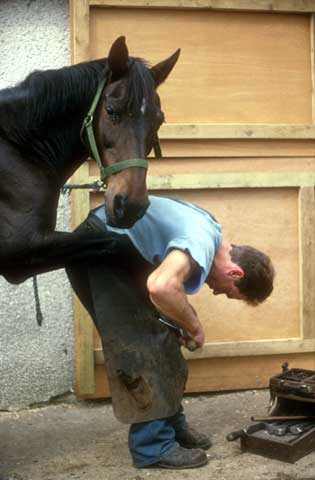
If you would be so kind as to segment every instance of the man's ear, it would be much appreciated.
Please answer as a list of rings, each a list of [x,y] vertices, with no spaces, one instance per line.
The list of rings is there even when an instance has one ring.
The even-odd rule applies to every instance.
[[[244,272],[242,268],[236,265],[228,272],[228,275],[235,280],[239,280],[244,277]]]

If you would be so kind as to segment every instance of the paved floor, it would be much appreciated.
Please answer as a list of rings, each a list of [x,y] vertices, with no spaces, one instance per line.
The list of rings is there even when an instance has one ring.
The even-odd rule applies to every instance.
[[[0,412],[0,427],[1,431],[0,450],[0,480],[146,480],[154,480],[163,477],[168,479],[221,480],[310,480],[315,478],[315,452],[303,458],[293,465],[251,454],[240,452],[239,441],[229,443],[225,440],[226,434],[249,424],[250,415],[265,414],[269,396],[268,391],[250,391],[229,394],[192,396],[185,396],[184,405],[187,416],[191,423],[212,436],[214,445],[209,451],[209,464],[199,469],[176,471],[145,469],[139,470],[133,467],[126,443],[128,426],[120,424],[113,415],[109,402],[80,402],[72,401],[16,412]]]

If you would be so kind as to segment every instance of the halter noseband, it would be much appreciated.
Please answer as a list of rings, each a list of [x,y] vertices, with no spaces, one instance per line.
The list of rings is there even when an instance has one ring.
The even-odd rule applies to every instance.
[[[102,165],[95,138],[93,126],[94,114],[106,84],[106,77],[100,81],[97,91],[90,108],[82,124],[80,135],[82,140],[84,130],[86,130],[88,146],[95,161],[97,162],[100,172],[101,181],[105,184],[108,177],[113,174],[131,167],[139,167],[147,169],[148,167],[148,161],[143,158],[137,158],[125,160],[106,167]],[[156,138],[153,146],[156,157],[161,158],[162,154],[157,133]]]

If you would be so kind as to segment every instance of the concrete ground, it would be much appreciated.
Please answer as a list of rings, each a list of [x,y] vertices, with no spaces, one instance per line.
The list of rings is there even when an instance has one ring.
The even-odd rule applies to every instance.
[[[109,401],[91,402],[69,400],[36,408],[14,412],[0,412],[0,428],[1,432],[0,447],[0,480],[154,480],[163,477],[169,480],[208,480],[212,479],[219,480],[310,480],[315,478],[315,452],[298,461],[293,465],[251,454],[240,452],[239,440],[230,443],[225,440],[226,434],[249,424],[250,415],[265,414],[269,396],[269,391],[249,391],[235,393],[211,395],[185,396],[184,401],[185,412],[190,422],[205,432],[212,435],[214,445],[209,451],[209,464],[199,469],[177,471],[146,469],[139,470],[133,467],[127,447],[127,438],[128,426],[119,423],[113,415]]]

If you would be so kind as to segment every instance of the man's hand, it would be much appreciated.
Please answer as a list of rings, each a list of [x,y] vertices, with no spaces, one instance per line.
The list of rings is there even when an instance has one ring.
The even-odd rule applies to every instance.
[[[187,332],[191,340],[195,342],[197,348],[201,347],[205,341],[203,329],[200,321],[195,311],[188,301],[184,288],[184,283],[193,273],[192,261],[188,254],[179,250],[173,250],[164,260],[161,264],[149,277],[147,281],[147,285],[151,300],[158,310],[174,321]]]
[[[185,331],[181,330],[181,334],[179,334],[178,340],[181,346],[182,346],[192,352],[201,347],[202,347],[205,341],[203,330],[199,335],[192,338],[190,334],[189,334]]]

